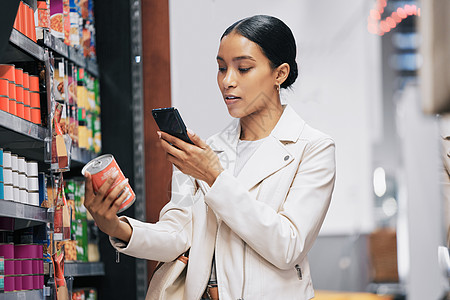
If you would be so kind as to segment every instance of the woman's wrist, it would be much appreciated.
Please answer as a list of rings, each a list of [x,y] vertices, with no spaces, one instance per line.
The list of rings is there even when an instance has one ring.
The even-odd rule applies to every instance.
[[[123,241],[127,243],[130,241],[132,234],[132,229],[131,225],[127,222],[125,218],[120,218],[119,221],[119,223],[115,232],[114,237]]]
[[[219,169],[214,169],[213,172],[212,172],[210,177],[207,182],[210,187],[212,186],[217,178],[224,170],[223,168]]]

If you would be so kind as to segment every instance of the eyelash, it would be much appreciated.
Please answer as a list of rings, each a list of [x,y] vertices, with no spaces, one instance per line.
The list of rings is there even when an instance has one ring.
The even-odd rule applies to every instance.
[[[239,72],[244,73],[245,73],[251,70],[253,68],[238,68]],[[226,68],[220,68],[219,66],[219,72],[225,72],[226,70]]]

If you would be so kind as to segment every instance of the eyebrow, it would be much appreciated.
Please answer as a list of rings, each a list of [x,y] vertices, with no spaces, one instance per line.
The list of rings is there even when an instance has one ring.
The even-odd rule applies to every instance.
[[[231,60],[235,61],[247,59],[251,60],[256,61],[252,56],[244,55],[242,56],[235,57]],[[225,60],[221,57],[219,56],[218,55],[216,59],[219,60],[223,61]]]

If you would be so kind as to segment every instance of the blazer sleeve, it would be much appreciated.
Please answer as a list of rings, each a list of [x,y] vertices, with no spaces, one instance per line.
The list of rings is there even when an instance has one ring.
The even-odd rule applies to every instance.
[[[264,203],[252,197],[248,191],[243,188],[234,176],[227,171],[221,173],[205,197],[205,201],[224,222],[254,250],[272,264],[281,269],[288,269],[293,267],[303,259],[312,246],[319,232],[330,203],[335,180],[335,148],[333,140],[329,138],[323,138],[306,148],[284,203],[278,212]]]
[[[110,241],[113,247],[120,252],[134,257],[165,262],[174,260],[181,254],[188,250],[191,244],[192,230],[192,205],[195,201],[194,187],[189,177],[178,170],[174,168],[172,179],[172,194],[170,202],[166,204],[160,213],[160,218],[158,222],[154,223],[147,223],[128,217],[124,217],[132,228],[132,235],[130,240],[127,244],[117,239],[110,237]]]

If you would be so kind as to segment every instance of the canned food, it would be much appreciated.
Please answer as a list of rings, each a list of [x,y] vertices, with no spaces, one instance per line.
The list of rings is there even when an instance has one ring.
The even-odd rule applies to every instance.
[[[31,107],[31,121],[32,123],[40,125],[41,123],[41,113],[40,108]]]
[[[30,92],[39,92],[39,76],[35,75],[29,75],[29,88]]]
[[[15,290],[15,281],[14,277],[9,276],[5,276],[4,279],[4,291],[7,292],[11,292]]]
[[[38,163],[35,161],[30,161],[26,163],[26,172],[27,176],[32,177],[37,177],[38,175]]]
[[[29,105],[24,105],[24,119],[31,122],[31,109]]]
[[[33,288],[33,276],[31,275],[26,275],[22,277],[23,283],[23,290],[32,290]]]
[[[14,279],[14,289],[15,291],[19,291],[23,290],[23,282],[22,280],[23,276],[15,276],[13,277]],[[16,274],[20,274],[22,273],[18,273]]]
[[[28,192],[27,197],[27,203],[34,206],[39,206],[39,192]]]
[[[0,67],[0,78],[5,78],[10,82],[15,82],[15,65],[11,64],[1,64]]]
[[[13,185],[13,173],[12,169],[3,167],[3,182],[8,185]]]
[[[30,97],[30,106],[36,108],[40,108],[40,94],[37,92],[31,92],[29,93]]]
[[[13,186],[13,201],[18,202],[20,202],[20,190],[18,186],[16,187],[17,186]]]
[[[29,91],[30,84],[29,79],[30,81],[29,77],[29,73],[27,72],[23,72],[23,81],[22,85],[24,89],[28,89]],[[17,85],[17,82],[16,83]]]
[[[9,96],[9,83],[8,79],[4,78],[0,78],[0,96]]]
[[[19,173],[19,189],[27,190],[27,185],[28,187],[27,180],[27,176],[25,174]]]
[[[18,165],[18,169],[19,173],[21,173],[25,174],[27,170],[27,167],[26,162],[24,157],[18,157],[18,161],[17,159]]]
[[[115,181],[109,190],[108,193],[115,187],[124,181],[125,177],[114,158],[112,154],[107,154],[96,158],[92,160],[83,167],[82,172],[83,176],[87,172],[91,173],[93,188],[96,193],[109,177],[118,174]],[[120,207],[118,212],[122,212],[133,204],[135,200],[135,194],[131,187],[129,183],[128,183],[124,191],[125,193],[129,193],[129,195],[122,203]]]
[[[20,18],[19,31],[22,32],[25,36],[27,33],[27,26],[28,22],[27,17],[26,5],[21,1],[19,6],[19,10]]]
[[[27,180],[28,180],[27,185],[28,191],[31,192],[38,192],[39,190],[39,181],[38,177],[28,177]]]
[[[0,94],[0,110],[4,111],[9,113],[9,103],[10,101],[8,96],[1,96]]]
[[[3,167],[5,168],[9,168],[10,170],[12,166],[11,157],[11,152],[9,151],[3,151]]]
[[[14,189],[12,185],[9,185],[5,183],[4,186],[4,200],[10,201],[14,201]]]
[[[19,175],[18,171],[12,170],[13,186],[19,188]]]
[[[18,171],[18,158],[17,154],[11,154],[11,167],[13,171]]]
[[[0,256],[2,256],[6,259],[13,259],[14,257],[14,244],[12,243],[2,243],[4,244],[0,244]]]
[[[16,102],[16,116],[23,119],[24,117],[24,106],[23,102]]]
[[[23,69],[19,68],[15,68],[14,70],[15,74],[15,81],[16,85],[24,86],[23,85]]]
[[[23,189],[19,188],[19,201],[20,203],[29,204],[28,201],[29,203],[28,196],[28,191],[25,189]]]

